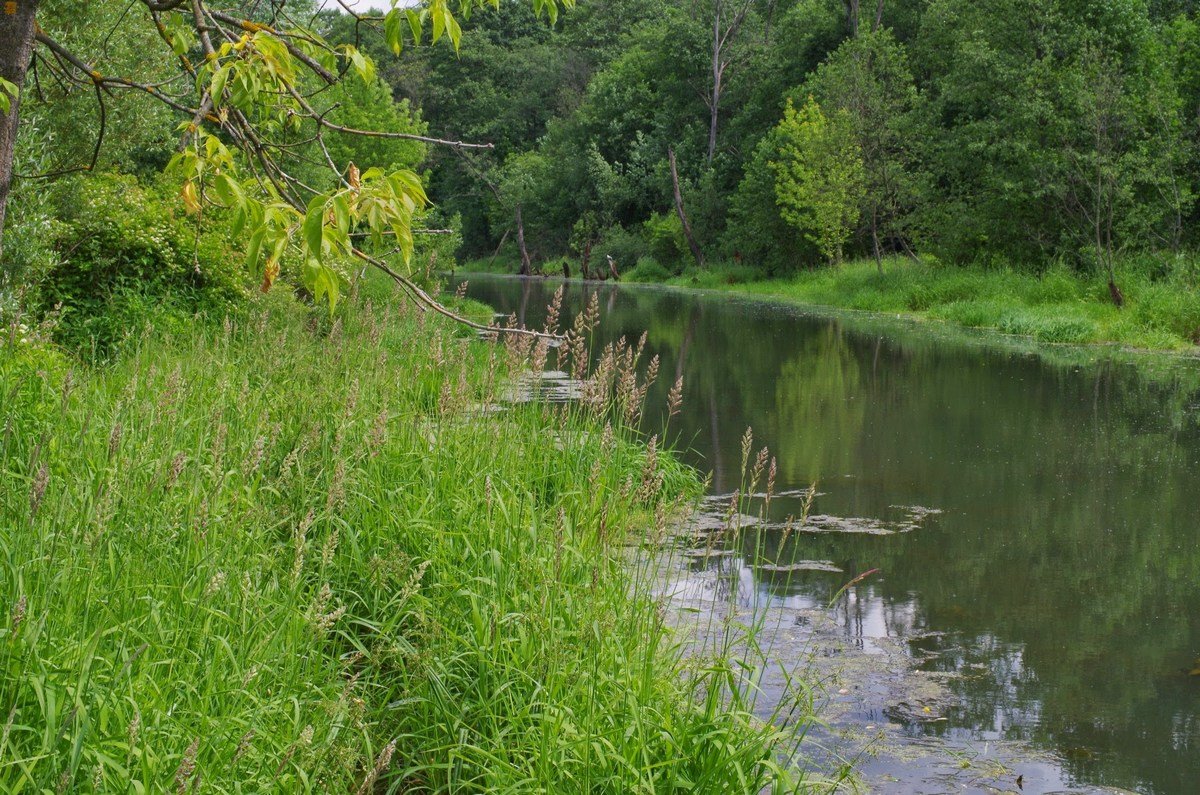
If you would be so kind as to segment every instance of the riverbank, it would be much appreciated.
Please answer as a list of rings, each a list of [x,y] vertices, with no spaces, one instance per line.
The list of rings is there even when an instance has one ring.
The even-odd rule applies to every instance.
[[[887,259],[881,274],[873,261],[855,261],[836,268],[803,271],[788,278],[746,281],[744,272],[718,269],[705,273],[689,271],[667,283],[765,296],[801,303],[916,317],[1033,338],[1040,342],[1076,344],[1112,343],[1133,348],[1176,351],[1194,350],[1200,337],[1200,291],[1175,279],[1153,280],[1137,272],[1124,275],[1119,281],[1126,303],[1122,309],[1112,304],[1105,279],[1084,279],[1062,268],[1037,275],[1001,270],[940,266],[907,259]]]
[[[0,468],[0,606],[1,790],[208,789],[214,791],[607,792],[792,790],[799,782],[777,762],[796,732],[764,726],[727,691],[732,662],[686,663],[642,582],[631,582],[627,547],[657,540],[672,509],[699,493],[697,477],[633,431],[606,422],[617,397],[596,403],[496,405],[512,375],[548,353],[534,346],[482,343],[435,316],[420,313],[377,283],[335,317],[302,307],[279,289],[244,320],[139,336],[108,366],[88,369],[24,330],[0,342]],[[620,400],[645,391],[631,373]]]
[[[673,277],[660,267],[634,268],[623,274],[621,281],[664,284],[768,297],[800,304],[899,315],[1032,338],[1039,342],[1082,345],[1113,344],[1135,349],[1194,352],[1200,340],[1200,289],[1181,273],[1156,277],[1131,266],[1117,274],[1126,302],[1122,309],[1113,305],[1105,279],[1081,277],[1061,267],[1036,275],[1004,269],[945,266],[906,258],[888,258],[881,274],[873,260],[853,261],[839,267],[800,271],[785,277],[765,279],[749,267],[717,265],[704,269],[690,268]]]

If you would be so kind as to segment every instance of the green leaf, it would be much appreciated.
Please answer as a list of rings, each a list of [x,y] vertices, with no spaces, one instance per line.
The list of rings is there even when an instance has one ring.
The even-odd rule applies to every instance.
[[[439,41],[444,32],[446,24],[445,19],[446,9],[441,3],[435,3],[430,9],[430,14],[432,21],[432,39],[433,43]]]
[[[338,274],[330,267],[309,258],[302,270],[302,275],[305,286],[313,295],[316,300],[327,299],[331,314],[335,311],[340,291],[340,280]]]
[[[350,46],[346,46],[346,53],[351,62],[352,66],[365,83],[369,83],[373,81],[375,76],[375,71],[373,62],[365,56],[357,48]]]
[[[400,9],[393,8],[385,17],[384,23],[385,35],[385,40],[394,55],[399,56],[401,53],[403,45],[402,38],[402,24],[403,14]]]
[[[407,9],[405,13],[409,23],[410,29],[413,35],[414,43],[419,46],[422,40],[423,28],[423,22],[421,13],[414,9]]]
[[[322,259],[322,251],[324,216],[327,199],[324,195],[319,195],[309,203],[303,225],[303,236],[310,255],[318,261]]]
[[[7,114],[10,110],[12,105],[12,101],[18,98],[19,94],[19,89],[16,85],[0,76],[0,113]]]
[[[259,227],[251,236],[247,246],[246,263],[251,272],[257,275],[259,272],[259,261],[261,248],[267,231],[266,227]]]
[[[245,202],[245,195],[240,185],[229,175],[225,173],[217,174],[212,187],[226,208],[241,208]]]
[[[215,71],[210,86],[210,94],[214,108],[219,108],[222,101],[224,89],[229,77],[230,67],[226,66],[222,66]]]
[[[342,232],[348,232],[350,227],[351,217],[349,203],[345,193],[340,193],[334,197],[332,202],[337,228]]]

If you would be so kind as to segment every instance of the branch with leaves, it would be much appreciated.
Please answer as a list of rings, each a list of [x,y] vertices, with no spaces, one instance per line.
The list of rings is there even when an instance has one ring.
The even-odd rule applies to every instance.
[[[392,130],[357,129],[330,119],[338,104],[330,104],[323,92],[347,79],[375,80],[375,63],[355,45],[329,43],[315,30],[285,18],[276,7],[265,18],[251,0],[216,8],[207,0],[140,0],[164,45],[161,57],[179,72],[168,82],[153,83],[108,73],[35,26],[32,35],[50,57],[42,59],[61,81],[93,87],[101,104],[109,91],[138,91],[180,113],[180,147],[167,169],[182,181],[181,197],[188,211],[199,216],[207,204],[224,208],[232,215],[234,232],[247,240],[247,266],[270,290],[288,253],[299,258],[304,283],[313,295],[335,308],[342,278],[336,263],[356,258],[387,273],[419,304],[460,320],[402,273],[351,242],[365,237],[378,251],[390,246],[409,268],[422,213],[431,206],[419,175],[408,169],[390,170],[376,164],[337,163],[324,137],[334,135],[408,140],[460,150],[492,148],[490,143],[473,143]],[[392,0],[392,9],[382,16],[361,15],[346,7],[357,22],[381,33],[389,49],[398,57],[407,46],[446,41],[457,51],[463,35],[459,19],[486,5],[499,9],[501,0],[425,0],[410,8]],[[335,188],[326,191],[306,183],[295,170],[297,141],[316,143]],[[0,79],[0,112],[15,119],[20,85]],[[574,0],[530,0],[536,13],[554,23],[561,8],[573,7]]]

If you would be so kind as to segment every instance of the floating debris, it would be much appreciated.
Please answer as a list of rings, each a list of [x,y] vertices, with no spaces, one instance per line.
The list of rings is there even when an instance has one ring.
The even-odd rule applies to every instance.
[[[803,560],[785,564],[761,564],[755,567],[762,571],[775,572],[811,571],[837,573],[842,573],[844,570],[836,565],[831,561],[809,560]]]

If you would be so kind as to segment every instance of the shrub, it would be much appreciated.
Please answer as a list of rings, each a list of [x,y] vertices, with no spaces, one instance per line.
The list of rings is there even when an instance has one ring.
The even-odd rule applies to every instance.
[[[675,213],[666,214],[654,213],[646,220],[643,227],[649,253],[658,262],[675,270],[688,254],[681,221]]]
[[[672,274],[662,265],[652,257],[642,257],[638,261],[636,266],[623,276],[630,281],[653,283],[661,283],[670,279]]]
[[[638,233],[627,230],[620,226],[613,226],[602,232],[599,241],[592,247],[592,261],[589,267],[593,269],[604,266],[606,256],[612,256],[619,270],[635,265],[642,257],[650,255],[645,241]]]
[[[177,323],[199,313],[220,317],[236,309],[248,294],[243,257],[232,244],[219,216],[207,218],[204,229],[182,214],[182,208],[166,184],[144,185],[128,175],[106,174],[62,183],[55,194],[56,216],[61,220],[54,228],[53,244],[58,258],[36,287],[35,308],[45,311],[61,305],[62,313],[56,336],[67,346],[106,356],[130,328],[140,327],[153,316],[157,322],[171,315]]]

